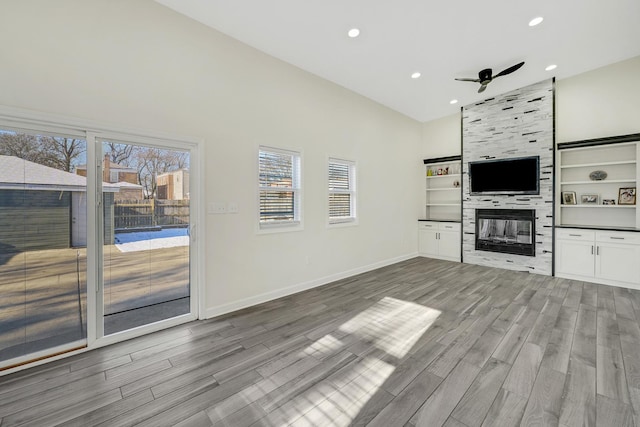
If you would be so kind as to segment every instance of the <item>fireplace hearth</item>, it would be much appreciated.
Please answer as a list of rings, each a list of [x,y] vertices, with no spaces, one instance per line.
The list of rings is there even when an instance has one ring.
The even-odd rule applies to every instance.
[[[515,209],[476,209],[476,235],[475,246],[476,250],[530,256],[535,257],[535,210]]]

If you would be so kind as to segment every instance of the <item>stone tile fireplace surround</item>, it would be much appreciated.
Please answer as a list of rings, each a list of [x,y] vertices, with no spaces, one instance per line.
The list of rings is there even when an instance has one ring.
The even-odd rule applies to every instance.
[[[462,202],[463,262],[473,264],[525,271],[546,275],[552,275],[553,197],[553,162],[554,144],[553,123],[554,119],[553,102],[554,82],[550,79],[462,108],[462,132],[463,194]],[[540,159],[540,195],[469,195],[468,162],[495,159],[503,159],[538,155]],[[533,254],[495,252],[493,247],[476,247],[477,235],[476,210],[533,210],[535,220],[533,226],[534,233]],[[500,238],[508,239],[511,231]]]

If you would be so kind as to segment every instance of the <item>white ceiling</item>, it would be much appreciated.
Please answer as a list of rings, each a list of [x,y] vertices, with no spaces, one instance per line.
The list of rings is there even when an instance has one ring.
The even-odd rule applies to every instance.
[[[160,3],[275,57],[356,92],[417,120],[426,121],[455,113],[461,106],[552,77],[561,79],[625,59],[640,55],[640,0],[487,0],[483,1],[373,0],[155,0]],[[494,74],[520,61],[526,61],[525,66],[513,74],[495,79],[483,94],[477,94],[478,83],[454,81],[454,77],[474,77],[482,68],[493,68]],[[536,27],[528,27],[528,21],[537,16],[544,16],[544,21]],[[354,27],[361,29],[361,35],[353,40],[347,36],[347,31]],[[557,70],[549,72],[544,69],[548,64],[558,64]],[[409,77],[416,70],[423,75],[415,80]],[[449,100],[459,99],[458,105],[450,105]]]

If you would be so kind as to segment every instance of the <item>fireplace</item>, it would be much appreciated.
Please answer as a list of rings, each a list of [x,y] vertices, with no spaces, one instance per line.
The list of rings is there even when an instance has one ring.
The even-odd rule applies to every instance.
[[[476,209],[476,231],[475,250],[497,252],[535,257],[535,210],[513,209]]]

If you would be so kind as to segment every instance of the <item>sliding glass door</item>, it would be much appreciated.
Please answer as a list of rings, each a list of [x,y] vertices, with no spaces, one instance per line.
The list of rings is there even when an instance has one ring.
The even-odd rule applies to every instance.
[[[86,156],[87,143],[83,138],[57,134],[46,135],[0,129],[0,368],[22,363],[26,357],[34,359],[73,348],[85,346],[87,337],[86,268],[87,205]]]
[[[103,260],[102,264],[103,290],[103,334],[107,336],[191,313],[190,248],[191,201],[190,186],[190,153],[184,150],[148,145],[140,145],[101,139],[102,187],[103,202],[102,215]]]
[[[92,348],[197,319],[197,294],[194,283],[195,247],[192,233],[197,219],[197,166],[190,163],[197,156],[198,142],[121,133],[106,129],[89,131],[78,125],[53,125],[53,119],[25,118],[0,107],[0,371],[83,347]]]

